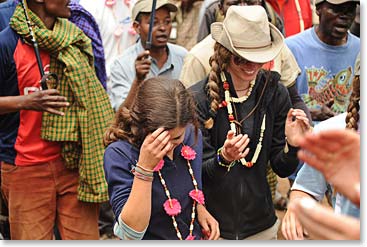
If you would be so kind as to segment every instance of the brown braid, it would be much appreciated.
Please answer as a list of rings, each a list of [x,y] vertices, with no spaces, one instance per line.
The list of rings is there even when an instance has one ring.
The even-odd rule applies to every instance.
[[[211,72],[210,70],[207,86],[207,93],[211,101],[210,106],[211,116],[205,121],[204,125],[207,130],[213,128],[215,115],[219,107],[220,101],[221,103],[220,88],[221,82],[219,78],[221,71],[226,70],[231,58],[232,53],[227,49],[223,46],[217,42],[214,47],[214,54],[210,58],[209,62],[211,66]]]
[[[183,84],[178,80],[169,79],[160,77],[155,77],[145,80],[140,86],[134,100],[131,105],[130,111],[126,106],[121,105],[115,115],[115,118],[112,124],[105,133],[104,138],[104,144],[107,145],[118,140],[125,140],[138,147],[141,145],[147,135],[162,127],[167,130],[173,129],[177,127],[184,127],[190,123],[194,125],[195,129],[195,142],[198,132],[198,123],[194,101],[191,94],[185,88]]]
[[[347,109],[346,124],[346,128],[351,129],[358,130],[358,124],[360,116],[359,115],[360,103],[359,105],[360,97],[360,77],[358,76],[354,76],[352,89],[353,87],[352,93],[350,97],[350,102]]]

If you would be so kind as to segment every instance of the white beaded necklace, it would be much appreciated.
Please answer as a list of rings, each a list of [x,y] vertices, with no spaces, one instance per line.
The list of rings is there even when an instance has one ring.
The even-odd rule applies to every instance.
[[[222,102],[222,105],[226,105],[228,114],[228,119],[230,123],[230,127],[232,131],[234,131],[235,135],[239,134],[236,129],[235,120],[236,120],[233,114],[233,110],[231,102],[236,103],[243,103],[250,95],[254,86],[255,82],[253,80],[253,84],[250,85],[249,91],[244,97],[238,98],[231,97],[229,89],[229,83],[228,83],[224,72],[222,71],[220,75],[221,75],[221,80],[222,80],[225,98],[225,102]],[[262,148],[262,144],[263,136],[266,126],[266,114],[264,114],[262,121],[260,132],[259,140],[255,150],[255,152],[251,160],[252,161],[248,161],[247,162],[245,158],[240,159],[241,164],[245,166],[250,168],[251,167],[255,164],[257,160]],[[235,107],[234,104],[233,107]]]

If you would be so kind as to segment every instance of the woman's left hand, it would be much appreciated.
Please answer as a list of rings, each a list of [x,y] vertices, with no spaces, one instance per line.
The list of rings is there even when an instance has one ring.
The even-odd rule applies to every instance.
[[[301,137],[307,132],[311,130],[311,128],[308,117],[307,116],[303,110],[299,109],[295,109],[291,108],[288,113],[287,116],[285,128],[285,134],[287,138],[287,142],[292,146],[297,147],[299,146],[299,138]]]
[[[203,205],[199,204],[197,206],[198,221],[202,228],[202,233],[203,231],[204,237],[202,237],[206,240],[216,240],[220,237],[220,233],[219,224],[215,218],[211,215]]]

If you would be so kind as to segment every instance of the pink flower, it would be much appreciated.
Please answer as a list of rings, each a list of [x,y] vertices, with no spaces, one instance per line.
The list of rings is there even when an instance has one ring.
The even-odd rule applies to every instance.
[[[183,146],[181,150],[181,154],[185,159],[190,160],[194,160],[196,156],[196,154],[195,149],[194,151],[191,147],[184,145],[186,146]]]
[[[162,160],[164,159],[160,160],[156,166],[155,166],[153,170],[156,171],[158,171],[162,169],[164,165],[164,160]]]
[[[178,200],[176,199],[167,199],[163,205],[164,209],[169,216],[175,216],[181,213],[181,206]]]
[[[204,204],[205,200],[203,192],[200,190],[196,190],[194,189],[190,191],[189,194],[191,198],[200,204]]]
[[[195,238],[196,237],[190,234],[186,237],[185,241],[186,240],[194,240]]]
[[[128,28],[128,32],[129,34],[134,36],[135,35],[138,33],[136,31],[132,26]]]

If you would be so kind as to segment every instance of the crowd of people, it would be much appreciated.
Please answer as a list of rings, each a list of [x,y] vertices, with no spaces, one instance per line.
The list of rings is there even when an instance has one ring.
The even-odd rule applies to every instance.
[[[360,77],[359,0],[95,0],[0,0],[0,159],[1,169],[0,240],[95,240],[99,239],[148,240],[277,240],[280,231],[286,240],[320,239],[360,240]],[[278,192],[278,177],[289,179],[290,187],[287,198]],[[286,210],[283,219],[278,219],[276,209]],[[319,204],[325,197],[330,201],[330,206]]]

